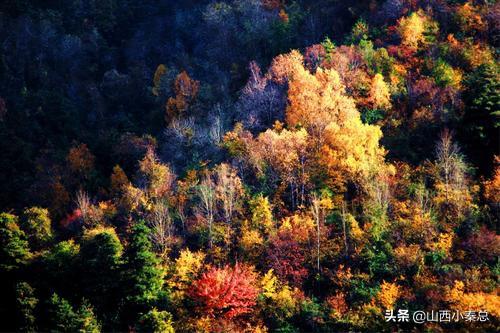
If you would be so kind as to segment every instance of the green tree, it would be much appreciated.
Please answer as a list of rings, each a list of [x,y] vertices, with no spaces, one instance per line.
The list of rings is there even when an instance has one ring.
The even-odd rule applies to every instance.
[[[48,210],[43,208],[37,207],[32,207],[24,210],[20,220],[20,226],[25,232],[28,238],[30,245],[33,248],[37,249],[48,243],[52,238],[51,220],[50,219]]]
[[[16,286],[16,303],[18,314],[18,327],[19,331],[26,332],[33,332],[37,331],[35,321],[36,323],[35,309],[39,301],[34,295],[35,291],[28,283],[24,282],[19,282]]]
[[[69,302],[63,298],[54,293],[51,297],[49,301],[49,319],[51,323],[50,326],[53,331],[68,332],[77,331],[77,316],[73,308]]]
[[[92,333],[97,332],[101,332],[101,325],[95,316],[93,308],[88,301],[84,299],[80,308],[77,313],[78,317],[77,321],[79,325],[79,332]]]
[[[83,332],[88,333],[99,332],[101,331],[101,327],[95,316],[91,305],[84,299],[81,306],[76,312],[72,305],[65,299],[60,297],[54,293],[49,300],[49,311],[51,331],[58,332]]]
[[[18,222],[18,218],[14,215],[6,213],[0,213],[0,271],[11,271],[18,268],[26,262],[30,255],[25,233],[19,228]]]
[[[125,321],[135,323],[139,314],[145,312],[160,301],[165,294],[162,291],[163,284],[164,270],[160,265],[160,261],[154,253],[152,249],[152,244],[150,240],[150,231],[144,221],[139,221],[133,226],[130,241],[125,253],[125,267],[124,276],[126,285],[125,288],[123,316]]]
[[[169,312],[165,311],[160,311],[154,308],[139,318],[139,323],[136,327],[137,331],[140,332],[168,333],[174,333],[174,329],[172,325],[172,316]]]
[[[72,240],[59,242],[55,245],[47,252],[45,252],[41,258],[41,264],[44,268],[48,277],[54,279],[55,282],[58,279],[67,280],[70,276],[76,266],[76,262],[80,249],[79,245]]]
[[[107,315],[115,313],[116,303],[119,293],[119,273],[123,248],[119,239],[113,228],[107,228],[105,229],[98,229],[89,231],[84,235],[79,256],[79,269],[81,281],[80,285],[83,291],[83,295],[91,301],[99,312]]]

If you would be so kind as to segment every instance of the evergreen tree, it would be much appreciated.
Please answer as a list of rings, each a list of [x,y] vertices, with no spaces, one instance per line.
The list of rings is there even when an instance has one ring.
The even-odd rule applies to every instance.
[[[24,282],[19,282],[16,287],[16,302],[18,314],[18,327],[19,331],[26,332],[36,332],[36,324],[35,309],[38,303],[38,299],[34,295],[35,291],[28,283]]]
[[[69,302],[63,298],[54,293],[51,297],[49,301],[49,313],[50,327],[52,331],[68,332],[77,331],[77,316],[73,308]]]
[[[103,317],[111,316],[115,311],[119,296],[119,271],[121,263],[122,245],[113,228],[92,230],[84,235],[79,256],[79,274],[83,296],[89,299]]]
[[[466,81],[466,89],[464,93],[465,113],[460,126],[462,139],[468,146],[468,155],[474,158],[478,164],[482,173],[493,169],[493,156],[500,151],[499,135],[500,125],[500,85],[498,65],[494,64],[486,64],[480,66],[470,75]]]
[[[65,299],[60,297],[54,293],[49,301],[49,310],[51,326],[51,331],[60,332],[81,332],[92,333],[101,331],[101,327],[95,316],[91,305],[84,299],[81,306],[76,312],[72,305]]]
[[[162,291],[164,271],[160,266],[160,261],[154,253],[152,249],[152,244],[149,237],[150,231],[144,221],[140,221],[133,226],[130,242],[125,253],[125,267],[124,276],[126,289],[125,294],[122,315],[124,322],[135,323],[139,315],[148,311],[148,309],[158,303],[164,295]]]

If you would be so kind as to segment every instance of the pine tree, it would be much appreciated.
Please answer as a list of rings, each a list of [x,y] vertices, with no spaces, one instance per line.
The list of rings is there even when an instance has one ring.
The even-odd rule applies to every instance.
[[[500,78],[498,65],[491,64],[481,66],[468,77],[466,81],[466,89],[464,93],[465,113],[460,125],[461,135],[462,139],[467,145],[468,150],[467,153],[477,161],[482,172],[493,170],[493,155],[497,154],[500,150],[500,144],[498,138],[498,132],[500,128]]]
[[[24,282],[19,282],[16,287],[16,302],[18,314],[18,327],[19,331],[26,332],[36,332],[36,324],[35,309],[39,301],[34,295],[35,291],[28,283]]]
[[[160,261],[154,253],[152,249],[152,244],[149,237],[150,231],[144,221],[139,221],[133,226],[130,241],[125,253],[125,267],[124,276],[125,282],[124,303],[124,307],[122,312],[123,320],[131,324],[136,322],[140,313],[145,313],[150,308],[159,302],[166,295],[162,292],[164,271],[160,266]]]
[[[92,306],[84,299],[80,308],[76,312],[72,305],[65,299],[54,293],[49,301],[49,311],[50,319],[49,317],[51,331],[62,332],[74,332],[97,333],[101,331],[101,327],[95,316]]]

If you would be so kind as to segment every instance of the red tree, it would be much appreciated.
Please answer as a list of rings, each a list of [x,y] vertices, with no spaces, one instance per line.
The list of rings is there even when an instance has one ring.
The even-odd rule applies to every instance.
[[[283,281],[288,281],[292,286],[301,287],[304,280],[308,275],[308,271],[305,267],[305,257],[303,251],[297,242],[289,232],[280,232],[270,243],[266,253],[268,267],[273,269],[277,276]]]
[[[189,293],[192,298],[201,305],[202,311],[208,315],[230,319],[249,312],[256,303],[256,298],[259,290],[255,287],[256,283],[255,274],[247,267],[236,264],[234,267],[213,268],[203,274],[200,279],[195,281]]]

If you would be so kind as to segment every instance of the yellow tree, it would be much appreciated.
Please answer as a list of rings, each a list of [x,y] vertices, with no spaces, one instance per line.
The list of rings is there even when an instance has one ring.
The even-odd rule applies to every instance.
[[[173,173],[167,165],[160,162],[153,149],[148,149],[146,154],[143,159],[139,163],[139,167],[147,193],[151,199],[158,199],[166,196],[166,195],[171,193],[172,188],[175,177]]]
[[[250,154],[258,157],[253,161],[268,161],[271,166],[282,172],[282,176],[298,179],[291,170],[293,165],[305,165],[301,161],[306,159],[315,159],[320,163],[308,162],[310,166],[318,165],[317,170],[305,170],[299,174],[303,183],[313,175],[322,177],[328,184],[338,189],[342,189],[345,182],[350,180],[363,185],[385,169],[384,159],[385,151],[378,145],[382,134],[379,127],[362,123],[359,113],[356,108],[355,100],[346,94],[344,84],[336,70],[319,68],[313,74],[304,67],[302,55],[296,50],[287,54],[278,56],[274,59],[267,76],[278,84],[288,83],[288,106],[286,110],[286,124],[288,129],[276,128],[263,133],[256,139],[257,143],[247,150]],[[379,105],[388,106],[389,93],[381,76],[375,76],[373,100]],[[247,142],[250,140],[241,140],[237,142]]]
[[[402,39],[401,44],[411,49],[416,50],[422,45],[426,43],[426,34],[431,28],[436,27],[436,24],[429,19],[422,10],[418,10],[420,11],[414,12],[407,17],[403,17],[399,20],[398,25],[398,31]]]
[[[346,181],[350,180],[360,185],[365,185],[377,175],[385,167],[384,162],[385,150],[379,146],[379,141],[382,136],[382,133],[379,127],[362,123],[359,116],[348,119],[343,125],[333,122],[330,123],[325,130],[325,143],[322,148],[320,159],[321,164],[325,169],[329,177],[328,182],[335,188],[342,188]]]
[[[321,142],[324,131],[328,124],[333,122],[342,125],[349,119],[355,117],[360,117],[356,109],[354,100],[345,94],[345,88],[341,81],[339,75],[335,70],[319,68],[314,75],[301,66],[294,74],[289,86],[288,96],[289,100],[289,105],[286,111],[286,120],[288,125],[292,127],[302,126],[316,139]]]
[[[267,234],[271,232],[274,226],[271,203],[270,205],[268,198],[261,195],[259,195],[250,201],[251,213],[252,213],[251,220],[251,227],[256,229],[260,231],[265,234]]]
[[[387,85],[384,80],[383,76],[381,74],[377,73],[373,78],[371,83],[368,100],[371,105],[373,109],[389,109],[391,106],[390,94],[389,89]]]

